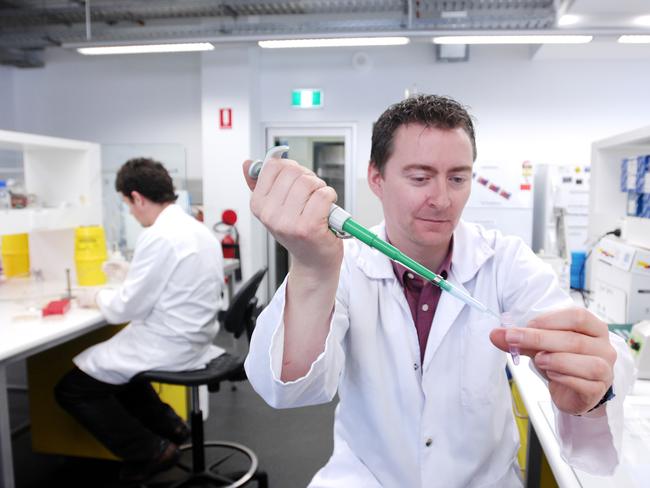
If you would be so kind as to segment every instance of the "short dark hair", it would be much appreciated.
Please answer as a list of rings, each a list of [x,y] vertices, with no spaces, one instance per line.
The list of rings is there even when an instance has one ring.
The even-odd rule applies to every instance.
[[[131,199],[131,192],[135,191],[141,194],[148,199],[156,203],[162,203],[175,202],[177,198],[175,194],[172,180],[169,174],[165,168],[161,163],[150,158],[133,158],[124,163],[117,173],[115,184],[115,189],[130,199]]]
[[[370,163],[375,165],[382,175],[386,163],[392,154],[394,134],[400,126],[410,124],[421,124],[427,127],[432,127],[444,129],[455,129],[459,127],[464,129],[471,141],[474,161],[477,155],[474,129],[472,118],[465,107],[456,101],[448,97],[435,95],[418,95],[404,100],[391,106],[379,117],[374,126],[372,135],[371,156]]]

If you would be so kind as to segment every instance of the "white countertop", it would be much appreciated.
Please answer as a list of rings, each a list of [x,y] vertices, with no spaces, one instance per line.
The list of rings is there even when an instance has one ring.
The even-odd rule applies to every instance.
[[[625,399],[625,424],[621,463],[612,477],[594,476],[569,466],[561,456],[555,429],[554,415],[552,407],[550,394],[545,384],[529,367],[530,358],[522,356],[519,366],[514,366],[510,357],[508,357],[508,366],[519,389],[521,396],[558,485],[562,488],[646,487],[650,476],[650,380],[636,380],[632,393]]]
[[[11,279],[0,284],[0,362],[16,360],[65,341],[106,324],[104,318],[97,309],[78,308],[73,300],[70,310],[62,316],[39,317],[37,313],[48,302],[65,296],[65,284],[60,282],[39,282],[29,279]]]

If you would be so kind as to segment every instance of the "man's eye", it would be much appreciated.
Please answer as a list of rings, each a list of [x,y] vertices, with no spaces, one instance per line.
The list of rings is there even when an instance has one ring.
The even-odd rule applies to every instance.
[[[425,182],[427,179],[427,177],[422,175],[413,175],[408,178],[411,180],[411,181],[419,183]]]
[[[467,181],[467,178],[463,176],[454,176],[450,177],[451,182],[455,184],[462,184]]]

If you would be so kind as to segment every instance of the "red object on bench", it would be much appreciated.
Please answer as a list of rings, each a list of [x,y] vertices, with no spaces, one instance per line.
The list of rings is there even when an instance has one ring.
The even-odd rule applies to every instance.
[[[66,299],[54,300],[49,302],[42,310],[42,317],[53,315],[63,315],[69,310],[70,306],[70,299],[64,298]]]

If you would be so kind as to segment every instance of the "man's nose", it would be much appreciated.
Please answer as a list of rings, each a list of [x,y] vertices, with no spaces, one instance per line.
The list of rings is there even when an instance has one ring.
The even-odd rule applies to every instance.
[[[443,181],[439,181],[438,182],[436,178],[428,188],[427,203],[430,207],[443,209],[448,208],[451,204],[451,202],[447,186]]]

